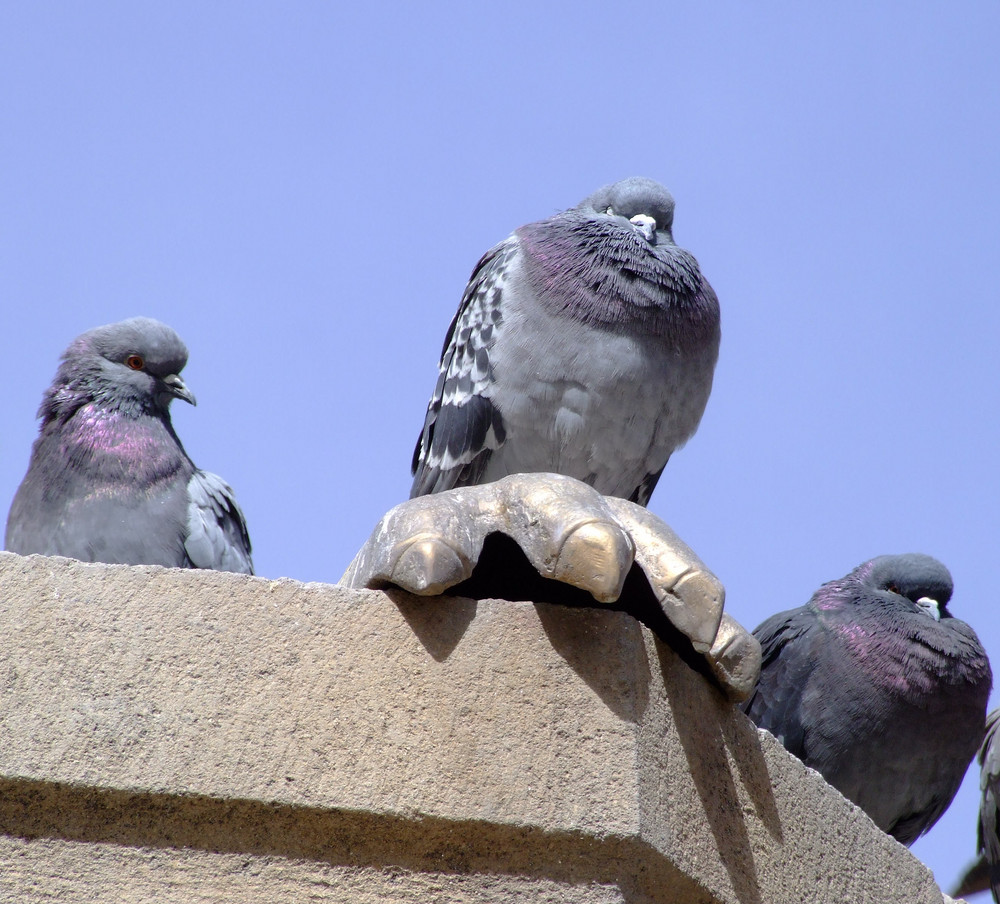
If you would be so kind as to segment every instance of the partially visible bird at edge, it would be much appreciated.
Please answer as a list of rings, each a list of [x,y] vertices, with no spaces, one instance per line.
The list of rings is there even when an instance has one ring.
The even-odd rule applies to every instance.
[[[985,737],[979,751],[981,797],[978,830],[978,850],[987,868],[988,884],[995,901],[1000,902],[1000,732],[1000,709],[995,709],[987,717]]]
[[[845,577],[822,585],[805,606],[773,615],[753,632],[762,645],[763,659],[759,684],[743,708],[755,723],[775,736],[787,749],[868,814],[877,826],[907,846],[929,830],[950,805],[982,740],[992,676],[988,657],[973,629],[948,611],[954,585],[946,567],[928,555],[909,554],[878,557],[862,564]]]

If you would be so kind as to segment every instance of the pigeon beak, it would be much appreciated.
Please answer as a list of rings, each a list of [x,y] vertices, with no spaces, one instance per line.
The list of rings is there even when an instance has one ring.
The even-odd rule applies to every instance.
[[[163,378],[163,382],[172,396],[188,402],[194,406],[197,404],[195,397],[188,389],[179,375],[171,374]]]
[[[917,606],[928,615],[932,617],[936,621],[940,621],[941,615],[939,603],[934,599],[927,597],[921,597],[916,602]]]
[[[656,222],[654,218],[644,214],[636,214],[629,221],[648,243],[656,245]]]

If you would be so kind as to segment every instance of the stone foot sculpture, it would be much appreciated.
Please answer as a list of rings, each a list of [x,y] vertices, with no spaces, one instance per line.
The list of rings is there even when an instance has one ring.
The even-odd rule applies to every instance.
[[[618,602],[633,562],[640,568],[664,614],[705,658],[724,691],[734,700],[746,699],[754,687],[760,668],[760,646],[753,636],[723,612],[724,587],[667,524],[642,507],[619,498],[605,497],[580,481],[557,474],[519,474],[485,485],[457,489],[404,502],[385,514],[340,581],[346,587],[380,589],[392,584],[417,595],[438,595],[471,578],[488,536],[502,533],[514,541],[540,576],[580,588],[602,604]]]

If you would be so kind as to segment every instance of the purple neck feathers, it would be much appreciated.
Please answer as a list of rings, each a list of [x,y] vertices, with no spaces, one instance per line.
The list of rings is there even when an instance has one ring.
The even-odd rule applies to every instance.
[[[516,231],[523,252],[525,273],[537,296],[544,302],[585,322],[612,326],[639,324],[653,334],[670,336],[675,343],[685,348],[717,339],[719,328],[719,302],[690,254],[671,243],[650,244],[631,229],[609,220],[570,211],[550,219],[522,227]]]

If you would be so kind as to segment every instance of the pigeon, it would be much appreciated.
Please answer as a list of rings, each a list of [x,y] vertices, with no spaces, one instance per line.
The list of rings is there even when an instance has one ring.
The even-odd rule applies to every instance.
[[[1000,724],[1000,708],[989,713],[986,724],[986,734],[979,751],[978,760],[981,768],[980,779],[982,794],[980,809],[978,835],[978,850],[989,866],[989,884],[994,900],[1000,902],[1000,808],[1000,743],[997,731]]]
[[[954,584],[946,567],[929,555],[909,554],[878,557],[862,564],[845,577],[822,585],[805,606],[771,616],[753,632],[762,645],[763,661],[758,687],[742,708],[758,726],[773,734],[787,749],[868,814],[877,826],[907,846],[929,829],[949,806],[981,741],[992,676],[988,658],[973,629],[947,611]]]
[[[5,542],[7,550],[21,554],[61,555],[85,561],[203,568],[252,574],[251,546],[244,517],[229,485],[217,475],[198,469],[187,455],[171,423],[169,405],[176,398],[194,404],[196,400],[179,375],[187,361],[187,348],[173,329],[151,318],[137,317],[90,330],[77,337],[66,350],[54,380],[44,394],[38,414],[41,424],[25,477],[14,498],[7,521]]]
[[[672,234],[674,200],[666,188],[647,178],[632,178],[604,187],[570,210],[522,227],[485,254],[475,268],[445,339],[436,385],[413,457],[411,497],[493,481],[512,473],[556,472],[585,481],[603,494],[621,497],[646,505],[669,456],[695,433],[711,390],[720,339],[719,300],[692,255],[675,244]]]

